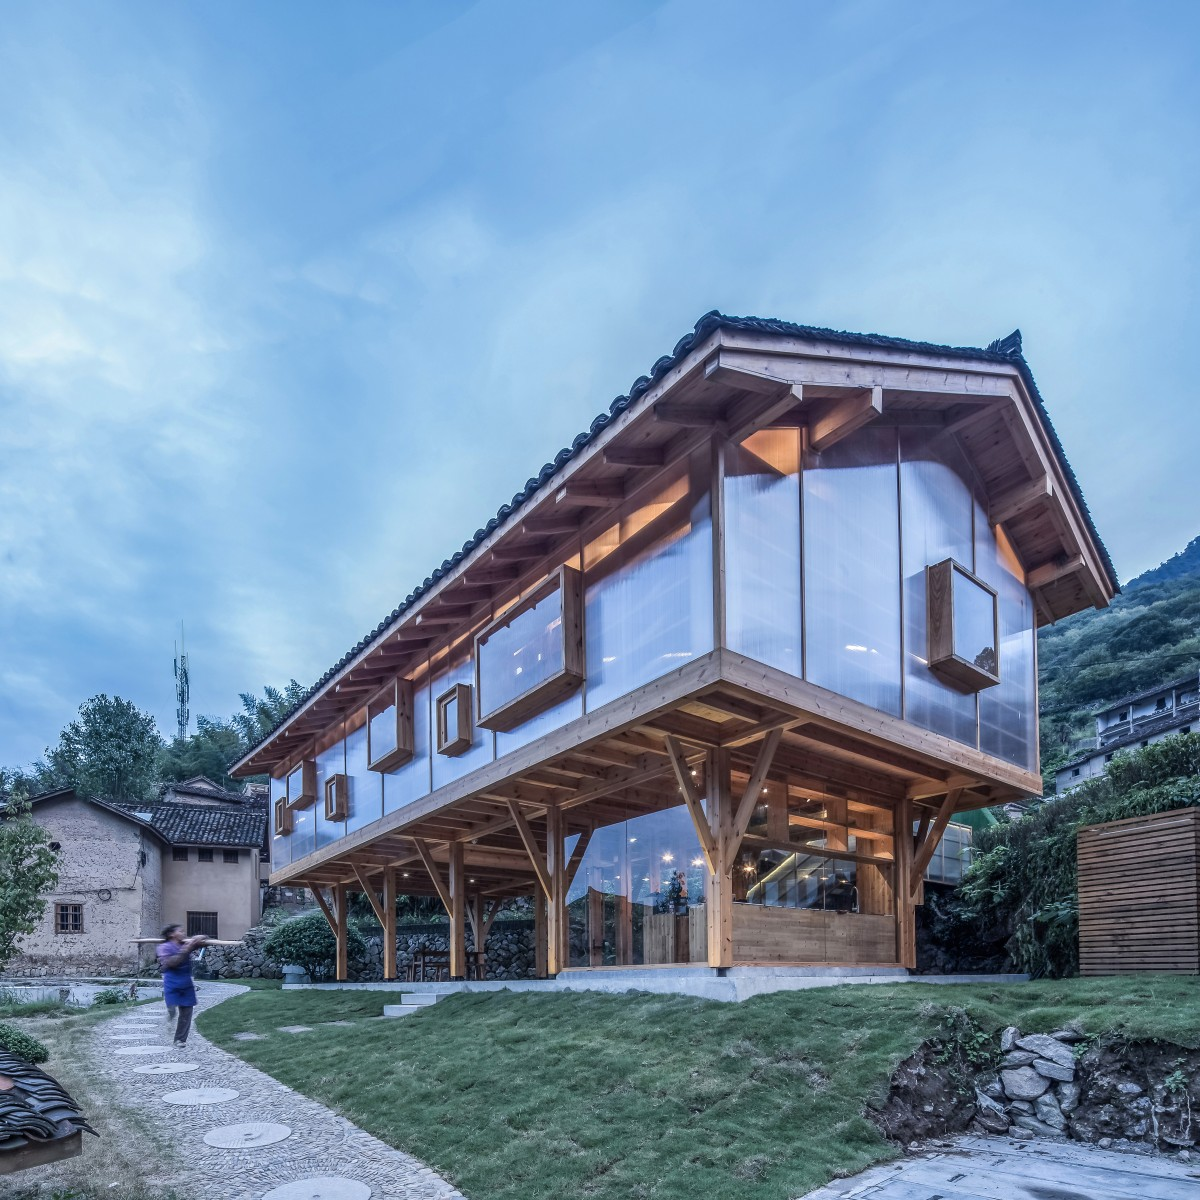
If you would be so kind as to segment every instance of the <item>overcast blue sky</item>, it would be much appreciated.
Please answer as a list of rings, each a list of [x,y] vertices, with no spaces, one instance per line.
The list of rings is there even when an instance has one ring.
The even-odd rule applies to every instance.
[[[1123,580],[1161,561],[1200,531],[1195,492],[1200,423],[1195,380],[1200,6],[1193,3],[606,3],[50,3],[0,3],[0,765],[36,758],[86,697],[102,691],[128,697],[173,728],[172,642],[186,621],[195,712],[224,715],[265,682],[313,681],[709,309],[978,346],[1021,326],[1029,361]]]

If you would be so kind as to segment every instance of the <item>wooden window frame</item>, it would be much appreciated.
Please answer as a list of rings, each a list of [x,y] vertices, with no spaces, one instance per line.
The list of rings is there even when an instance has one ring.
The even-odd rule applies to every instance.
[[[55,904],[54,917],[54,929],[55,935],[69,936],[78,935],[84,933],[83,911],[84,906],[82,902],[64,902]],[[78,910],[78,928],[62,928],[61,916],[69,910]],[[75,924],[72,920],[69,924]]]
[[[437,753],[451,757],[460,755],[471,747],[473,740],[472,713],[472,685],[465,683],[457,683],[437,697],[435,704],[436,734]],[[446,711],[451,701],[457,701],[457,719],[454,729],[447,728]]]
[[[316,758],[305,758],[288,772],[285,777],[285,786],[287,793],[287,807],[292,810],[300,810],[310,808],[315,804],[317,795],[316,772]],[[292,796],[292,779],[298,770],[301,774],[300,794]]]
[[[498,732],[510,731],[578,689],[584,681],[584,658],[581,574],[576,568],[563,564],[516,603],[478,632],[474,640],[475,686],[475,723],[479,727]],[[481,652],[490,638],[556,591],[560,594],[560,633],[562,645],[562,667],[555,673],[492,711],[484,713],[481,683]]]
[[[327,821],[346,821],[349,814],[349,780],[345,773],[334,773],[327,778],[324,785],[324,816]]]
[[[415,752],[413,712],[413,681],[403,677],[397,677],[387,683],[367,701],[366,710],[367,747],[368,769],[382,773],[391,771],[411,760]],[[371,727],[373,717],[384,711],[393,706],[396,716],[396,734],[394,747],[376,756],[371,746]]]
[[[928,662],[930,672],[962,693],[974,693],[999,684],[1000,652],[998,601],[996,590],[951,557],[926,568],[926,579]],[[988,672],[974,663],[954,653],[954,576],[956,572],[988,594],[992,599],[993,643],[996,653],[996,673]]]
[[[274,831],[277,836],[286,836],[292,834],[294,825],[292,811],[289,807],[285,796],[275,799],[274,806]]]

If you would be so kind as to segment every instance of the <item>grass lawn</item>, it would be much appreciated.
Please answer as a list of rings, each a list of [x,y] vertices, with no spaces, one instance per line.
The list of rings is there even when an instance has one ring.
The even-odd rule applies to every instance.
[[[753,1200],[783,1200],[895,1154],[863,1114],[864,1105],[883,1098],[892,1068],[937,1030],[947,1006],[961,1005],[988,1031],[1017,1023],[1023,1030],[1048,1032],[1073,1019],[1093,1034],[1119,1028],[1132,1037],[1160,1037],[1200,1047],[1200,986],[1177,976],[1141,976],[1116,979],[1049,981],[1018,985],[919,985],[848,987],[771,995],[736,1004],[647,995],[473,993],[451,997],[418,1016],[376,1021],[389,992],[254,991],[220,1005],[198,1018],[204,1034],[289,1085],[325,1103],[384,1140],[430,1163],[475,1200],[593,1197],[606,1200],[705,1195]],[[320,1027],[300,1036],[277,1033],[276,1026],[349,1019],[354,1027]],[[233,1041],[238,1030],[267,1034],[263,1041]]]

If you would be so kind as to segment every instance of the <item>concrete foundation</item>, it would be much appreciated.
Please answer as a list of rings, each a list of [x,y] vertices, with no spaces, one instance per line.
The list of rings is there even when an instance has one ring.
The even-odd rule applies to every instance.
[[[460,992],[543,992],[596,991],[620,994],[631,991],[692,996],[722,1002],[740,1002],[757,995],[852,984],[966,984],[975,983],[1008,984],[1026,982],[1029,976],[1020,974],[913,976],[902,968],[810,967],[732,967],[722,973],[711,967],[676,966],[655,968],[572,968],[551,980],[471,981],[413,983],[383,981],[284,985],[284,990],[375,990],[442,997]]]

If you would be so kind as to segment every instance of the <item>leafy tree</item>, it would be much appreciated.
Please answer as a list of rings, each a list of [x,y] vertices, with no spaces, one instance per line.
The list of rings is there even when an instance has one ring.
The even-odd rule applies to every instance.
[[[239,732],[232,723],[201,716],[197,720],[197,732],[185,739],[175,738],[159,755],[158,772],[160,780],[178,782],[199,775],[204,775],[227,789],[236,790],[239,783],[228,774],[228,767],[241,756],[246,747]]]
[[[243,711],[232,716],[231,723],[243,740],[244,748],[248,750],[266,737],[304,698],[307,690],[293,678],[283,690],[268,686],[263,689],[264,698],[260,699],[249,693],[240,693]]]
[[[336,940],[323,914],[319,911],[301,915],[276,926],[268,936],[264,944],[265,954],[281,965],[290,964],[301,965],[314,981],[325,978],[334,972],[336,961]],[[365,954],[365,944],[353,924],[348,924],[348,950],[350,956]]]
[[[45,894],[58,882],[57,855],[49,846],[49,834],[31,818],[28,804],[10,799],[0,810],[0,970],[15,952],[17,939],[34,931],[46,908]]]
[[[70,723],[62,732],[57,746],[48,749],[44,767],[39,768],[41,788],[69,786],[84,794],[119,800],[140,800],[152,794],[156,786],[157,762],[162,743],[154,718],[126,700],[101,694],[81,704],[78,719]]]

